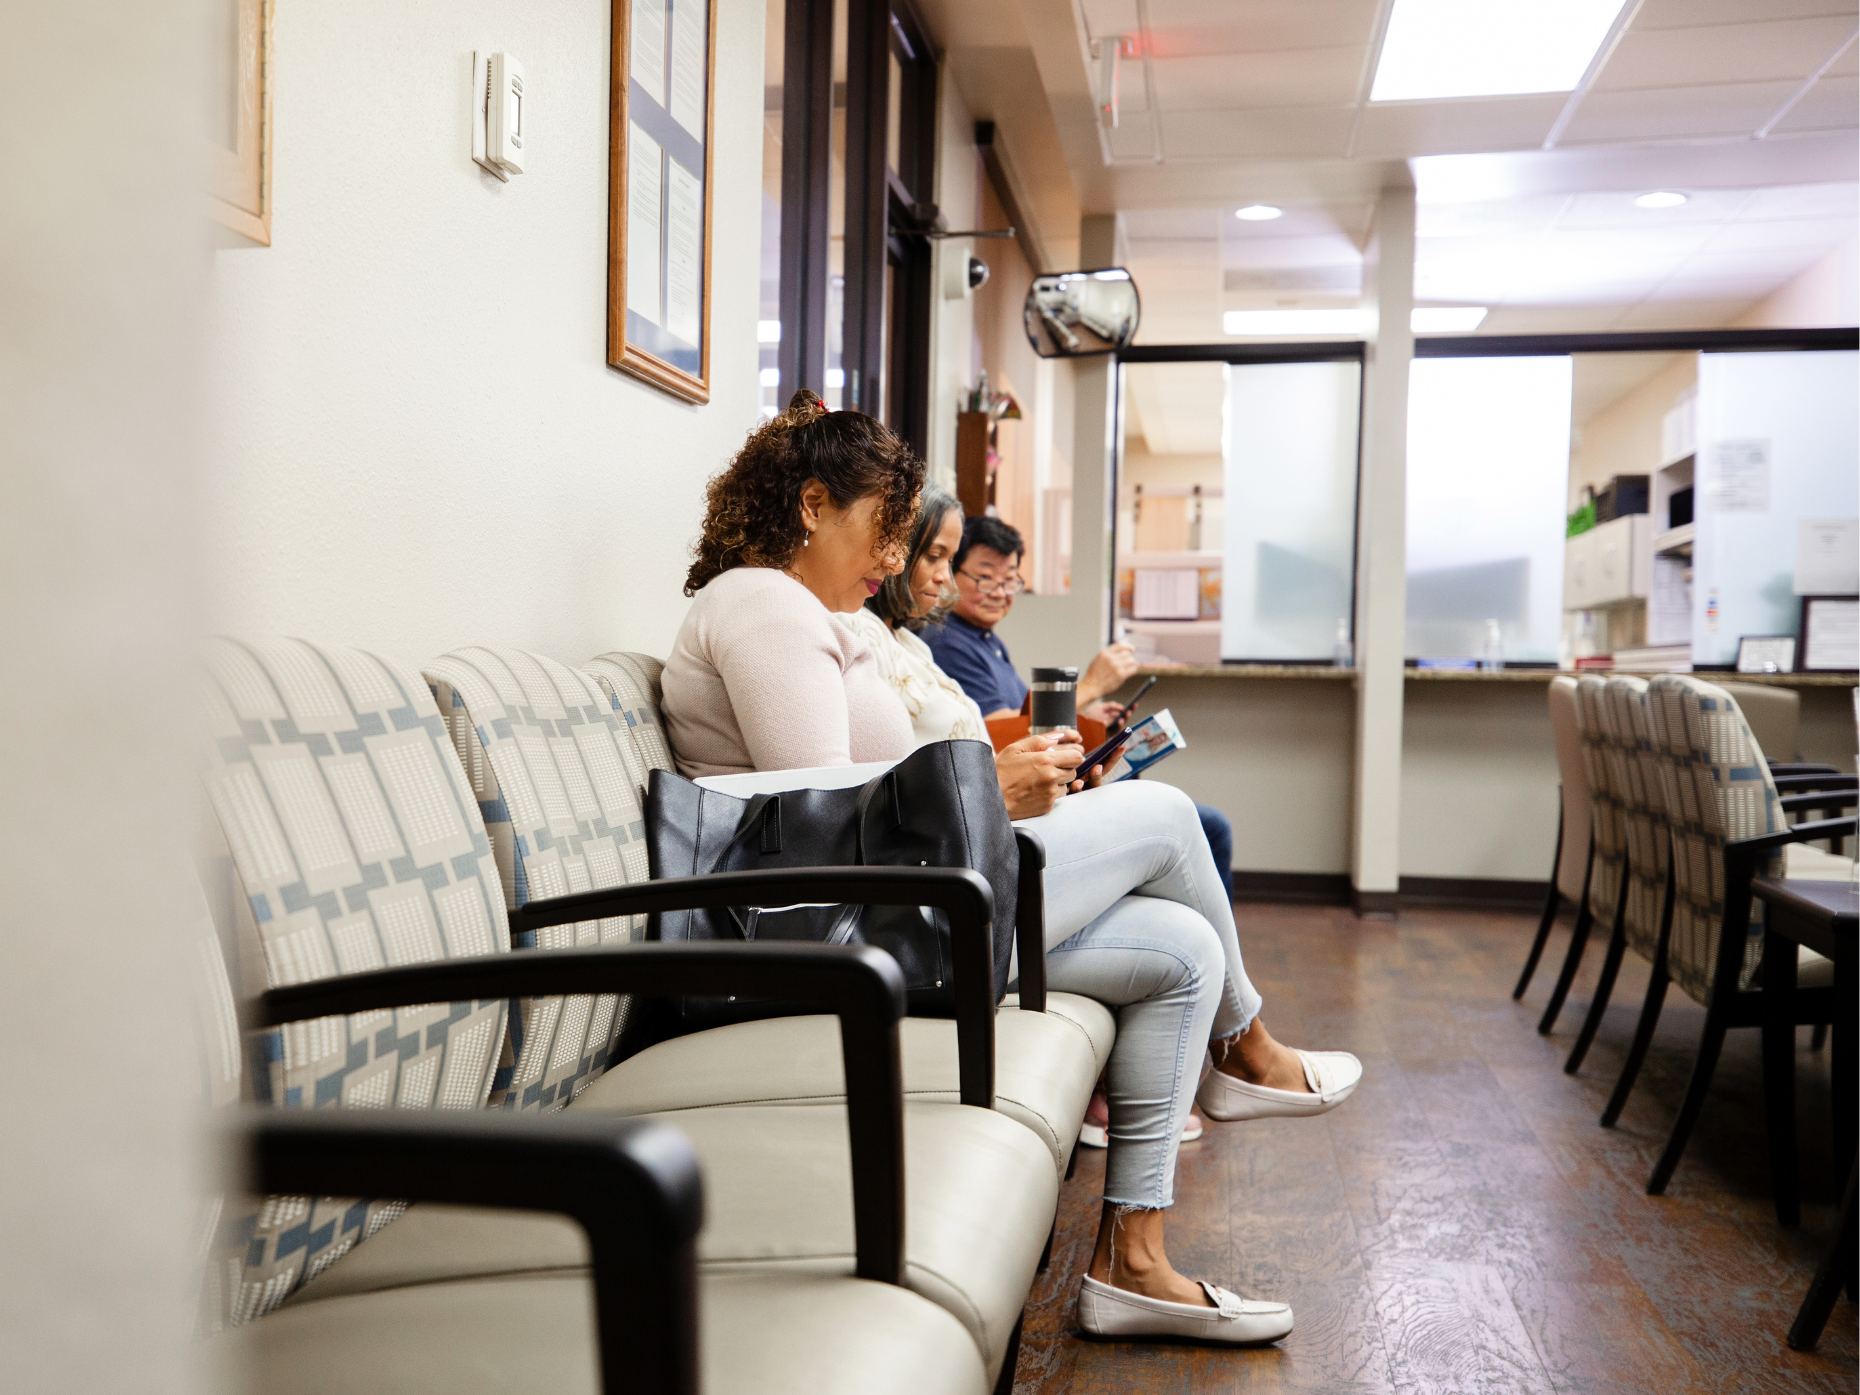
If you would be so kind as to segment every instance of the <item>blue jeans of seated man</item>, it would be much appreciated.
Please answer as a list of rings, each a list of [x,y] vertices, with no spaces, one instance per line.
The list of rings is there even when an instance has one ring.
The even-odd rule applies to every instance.
[[[1204,833],[1207,839],[1218,878],[1227,888],[1231,901],[1232,883],[1233,831],[1231,822],[1223,812],[1213,806],[1197,803],[1195,808]]]
[[[1224,879],[1219,878],[1193,803],[1180,791],[1160,783],[1128,781],[1064,798],[1052,813],[1023,824],[1041,835],[1047,850],[1045,935],[1048,989],[1091,997],[1117,1010],[1119,1028],[1108,1071],[1110,1119],[1105,1195],[1108,1202],[1154,1208],[1170,1206],[1180,1134],[1200,1079],[1202,1058],[1211,1036],[1229,1036],[1248,1027],[1263,1005],[1244,968]]]

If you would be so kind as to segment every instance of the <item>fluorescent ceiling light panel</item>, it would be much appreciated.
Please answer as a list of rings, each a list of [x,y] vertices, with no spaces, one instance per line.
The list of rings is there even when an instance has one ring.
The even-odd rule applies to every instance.
[[[1359,337],[1369,332],[1373,317],[1369,310],[1360,308],[1225,311],[1222,319],[1225,334],[1249,337],[1278,337],[1319,335]],[[1411,329],[1415,332],[1471,332],[1487,315],[1486,307],[1418,307],[1411,312]]]
[[[1404,101],[1571,91],[1577,87],[1626,0],[1395,0],[1370,96],[1371,101]]]
[[[1268,221],[1280,218],[1284,211],[1275,205],[1255,204],[1238,209],[1235,214],[1236,218],[1246,221]]]
[[[1478,306],[1466,307],[1416,307],[1411,314],[1411,328],[1415,333],[1446,332],[1468,333],[1476,329],[1486,316],[1487,308]]]
[[[1675,191],[1654,191],[1637,196],[1633,201],[1636,206],[1645,209],[1661,209],[1675,207],[1685,204],[1689,200],[1685,194]]]

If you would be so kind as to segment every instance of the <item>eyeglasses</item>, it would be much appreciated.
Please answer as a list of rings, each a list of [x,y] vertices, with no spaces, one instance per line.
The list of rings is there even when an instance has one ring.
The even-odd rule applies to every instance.
[[[1026,589],[1027,582],[1017,575],[1002,579],[979,577],[964,570],[958,573],[975,583],[977,593],[984,596],[993,595],[1013,596]]]

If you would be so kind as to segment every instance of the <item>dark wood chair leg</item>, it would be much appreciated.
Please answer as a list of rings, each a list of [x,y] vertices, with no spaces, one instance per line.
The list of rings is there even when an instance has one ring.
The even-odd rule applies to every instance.
[[[1662,1010],[1664,998],[1670,979],[1668,971],[1668,946],[1675,891],[1672,871],[1669,867],[1660,928],[1653,962],[1642,1010],[1628,1056],[1600,1121],[1603,1127],[1613,1127],[1621,1114],[1647,1053]]]
[[[1804,1352],[1814,1349],[1844,1285],[1852,1295],[1855,1280],[1857,1241],[1860,1237],[1856,1224],[1856,1175],[1851,1167],[1834,1241],[1821,1263],[1787,1336],[1788,1347]]]
[[[1534,939],[1521,975],[1512,993],[1514,1001],[1522,998],[1539,963],[1560,906],[1561,898],[1558,886],[1558,875],[1564,836],[1564,818],[1560,811],[1558,829],[1545,904]]]
[[[1797,960],[1795,944],[1771,933],[1765,939],[1762,979],[1762,1048],[1765,1121],[1777,1222],[1784,1227],[1797,1226],[1800,1220],[1796,1148],[1794,1044],[1798,1017],[1795,998]]]
[[[1626,948],[1624,917],[1617,915],[1616,927],[1610,939],[1599,981],[1582,1027],[1564,1068],[1565,1073],[1573,1075],[1578,1071],[1605,1014]]]
[[[1539,1033],[1545,1035],[1552,1031],[1581,961],[1593,922],[1593,918],[1585,898],[1572,928],[1570,943],[1556,983],[1538,1026]]]
[[[1729,1006],[1725,999],[1727,993],[1736,993],[1735,976],[1728,990],[1720,983],[1715,990],[1700,1042],[1692,1076],[1666,1147],[1645,1188],[1649,1195],[1663,1195],[1677,1166],[1704,1104],[1728,1028]]]
[[[1815,1024],[1811,1033],[1809,1048],[1811,1052],[1820,1052],[1825,1046],[1828,1035],[1828,1024]]]

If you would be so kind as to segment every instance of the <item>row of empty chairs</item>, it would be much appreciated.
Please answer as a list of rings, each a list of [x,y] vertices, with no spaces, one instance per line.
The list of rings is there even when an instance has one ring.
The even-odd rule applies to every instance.
[[[1650,965],[1647,991],[1632,1042],[1601,1123],[1615,1125],[1644,1062],[1671,983],[1707,1010],[1689,1087],[1646,1190],[1660,1195],[1670,1181],[1703,1106],[1727,1030],[1762,1025],[1762,907],[1750,894],[1757,876],[1847,882],[1854,862],[1837,851],[1854,832],[1854,817],[1789,819],[1853,808],[1856,778],[1828,767],[1768,759],[1755,731],[1761,723],[1772,750],[1795,756],[1797,695],[1786,690],[1706,681],[1677,674],[1645,679],[1624,675],[1553,679],[1548,696],[1562,787],[1562,829],[1544,912],[1514,998],[1522,997],[1541,957],[1562,899],[1574,900],[1577,912],[1567,953],[1538,1029],[1552,1031],[1592,934],[1606,936],[1606,954],[1592,1001],[1565,1068],[1577,1072],[1601,1025],[1624,955],[1630,949]],[[1831,963],[1803,947],[1797,963],[1797,1021],[1823,1030],[1832,1017]],[[1778,1210],[1784,1223],[1794,1223],[1794,1191],[1778,1179]],[[1793,1160],[1793,1136],[1772,1139],[1772,1157]]]
[[[958,969],[988,966],[993,905],[987,882],[967,869],[840,869],[650,880],[642,808],[651,770],[669,767],[652,658],[607,654],[580,670],[517,650],[459,649],[415,671],[360,651],[300,643],[219,641],[209,657],[200,975],[210,1091],[256,1194],[229,1193],[203,1221],[202,1329],[247,1386],[274,1394],[381,1390],[990,1392],[1012,1385],[1021,1310],[1050,1240],[1058,1193],[1116,1024],[1099,1003],[1044,991],[1036,970],[997,1012],[989,982],[961,983],[958,1021],[907,1018],[897,965],[880,951],[856,947],[642,944],[647,912],[817,899],[937,907],[951,915]],[[667,1037],[650,1004],[685,994],[780,998],[819,1010]],[[1038,895],[1023,893],[1018,914],[1038,935]]]

